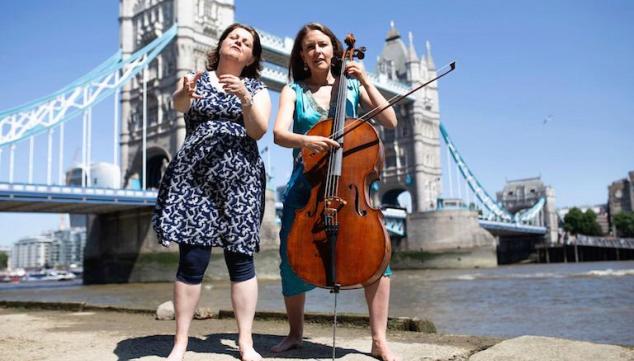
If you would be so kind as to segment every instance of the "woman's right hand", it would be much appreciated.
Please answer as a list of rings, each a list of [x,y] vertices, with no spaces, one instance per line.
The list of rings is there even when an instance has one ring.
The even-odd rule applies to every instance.
[[[303,144],[302,146],[314,152],[320,152],[329,150],[331,148],[339,148],[339,143],[329,138],[321,136],[316,136],[304,135],[303,140]]]
[[[201,77],[202,73],[197,71],[193,77],[189,76],[184,76],[183,79],[183,91],[187,96],[188,98],[192,99],[200,99],[203,97],[196,93],[196,85],[199,78]]]

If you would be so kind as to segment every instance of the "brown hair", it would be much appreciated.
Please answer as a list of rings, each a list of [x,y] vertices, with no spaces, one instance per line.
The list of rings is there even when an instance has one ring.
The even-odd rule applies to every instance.
[[[218,41],[216,48],[208,53],[207,58],[207,64],[206,69],[209,71],[214,71],[218,68],[220,48],[223,42],[234,29],[241,28],[247,31],[252,35],[253,39],[252,49],[253,63],[245,67],[242,71],[240,75],[242,77],[259,78],[262,67],[261,62],[262,48],[259,35],[254,28],[246,24],[234,23],[228,27],[221,35]]]
[[[333,46],[333,53],[335,57],[340,56],[342,52],[342,44],[328,27],[319,23],[313,22],[305,25],[300,29],[296,36],[290,56],[288,77],[290,81],[300,81],[310,77],[310,70],[304,70],[304,62],[301,57],[302,42],[307,33],[312,30],[317,30],[328,36]],[[340,70],[340,63],[333,60],[332,62],[333,68],[332,70],[334,74],[338,74]]]

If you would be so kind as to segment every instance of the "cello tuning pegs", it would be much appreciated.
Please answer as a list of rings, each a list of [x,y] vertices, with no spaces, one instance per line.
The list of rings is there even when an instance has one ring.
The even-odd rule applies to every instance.
[[[361,60],[364,59],[365,55],[366,48],[364,47],[360,47],[362,48],[355,49],[355,56],[359,59]]]

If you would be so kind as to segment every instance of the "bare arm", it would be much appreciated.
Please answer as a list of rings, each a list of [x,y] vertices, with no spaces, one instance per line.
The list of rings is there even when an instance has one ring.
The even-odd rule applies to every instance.
[[[295,110],[295,106],[296,96],[294,91],[287,85],[281,91],[280,96],[279,107],[274,127],[274,140],[275,144],[288,148],[298,148],[305,147],[315,151],[321,151],[326,150],[331,147],[338,147],[338,143],[328,138],[319,136],[312,136],[297,134],[290,130],[293,120],[293,114]]]
[[[244,122],[247,134],[252,138],[256,140],[260,139],[266,132],[268,127],[268,122],[271,111],[271,102],[268,90],[265,88],[256,93],[251,99],[250,101],[246,97],[240,99],[242,104]]]
[[[384,106],[388,104],[387,100],[383,96],[369,79],[361,64],[356,62],[350,62],[347,68],[347,72],[357,78],[360,82],[362,86],[360,90],[360,99],[362,103],[366,108],[371,109]],[[379,121],[380,124],[387,128],[395,128],[397,124],[397,119],[393,108],[389,107],[382,112],[375,116],[375,119]]]

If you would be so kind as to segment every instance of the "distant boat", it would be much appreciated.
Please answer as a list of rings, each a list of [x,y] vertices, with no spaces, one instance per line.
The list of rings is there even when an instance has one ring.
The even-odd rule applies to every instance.
[[[37,272],[28,272],[23,280],[26,281],[66,281],[75,279],[77,276],[71,272],[66,271],[62,270],[44,270]]]
[[[75,279],[77,277],[74,273],[66,271],[57,271],[57,273],[56,277],[58,281],[66,281]]]
[[[0,282],[2,282],[19,283],[21,279],[25,276],[25,273],[23,269],[19,269],[15,270],[2,272],[0,272]]]

